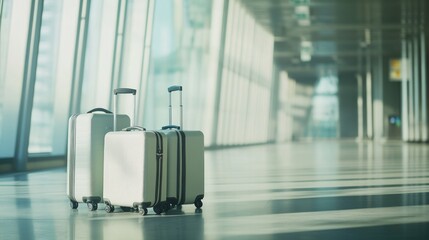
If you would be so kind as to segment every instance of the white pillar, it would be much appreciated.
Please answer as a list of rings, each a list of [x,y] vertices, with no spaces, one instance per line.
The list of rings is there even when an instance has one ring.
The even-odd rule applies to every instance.
[[[402,92],[401,101],[401,112],[402,140],[404,141],[408,141],[409,139],[409,124],[408,103],[408,86],[409,80],[408,76],[407,51],[407,43],[405,38],[403,39],[402,40],[402,46],[401,75],[402,81],[401,88]]]
[[[421,99],[422,103],[421,108],[421,128],[422,126],[421,133],[422,133],[421,138],[422,141],[428,141],[428,125],[427,127],[428,122],[427,117],[428,119],[427,106],[427,85],[426,81],[427,81],[426,59],[426,43],[425,32],[422,30],[420,34],[421,48],[421,83],[421,95],[422,93]]]

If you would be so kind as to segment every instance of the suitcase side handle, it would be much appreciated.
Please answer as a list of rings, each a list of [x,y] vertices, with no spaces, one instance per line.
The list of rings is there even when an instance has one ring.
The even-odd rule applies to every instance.
[[[122,131],[146,131],[146,129],[142,127],[138,126],[133,126],[129,127],[122,129]]]
[[[95,108],[91,110],[86,113],[101,112],[102,112],[110,114],[112,114],[112,112],[106,109],[102,108]]]
[[[180,122],[179,129],[183,129],[183,114],[182,95],[182,86],[178,85],[173,85],[168,88],[169,96],[169,125],[167,126],[175,126],[173,125],[172,124],[172,98],[171,96],[173,91],[179,91],[180,93]]]
[[[165,125],[167,126],[163,126],[162,129],[163,130],[171,129],[175,129],[180,130],[180,126],[174,125]]]

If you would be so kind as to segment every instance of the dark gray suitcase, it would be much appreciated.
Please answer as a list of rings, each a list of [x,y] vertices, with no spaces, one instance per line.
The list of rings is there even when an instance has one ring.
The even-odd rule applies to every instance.
[[[171,86],[168,89],[170,99],[169,104],[169,125],[163,127],[162,130],[167,137],[167,169],[167,200],[171,205],[194,204],[197,208],[201,208],[203,204],[202,200],[204,197],[204,136],[201,131],[191,130],[182,130],[183,122],[182,90],[182,86]],[[172,104],[171,93],[177,91],[180,93],[180,126],[172,125]]]

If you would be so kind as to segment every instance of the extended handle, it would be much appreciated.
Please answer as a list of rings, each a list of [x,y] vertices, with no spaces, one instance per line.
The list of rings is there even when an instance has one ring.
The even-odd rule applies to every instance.
[[[95,108],[91,110],[86,113],[100,112],[109,113],[111,114],[112,112],[106,109],[102,108]]]
[[[169,91],[170,93],[174,91],[182,91],[182,86],[178,85],[172,85],[174,86],[170,86],[168,89],[168,93]]]
[[[114,89],[114,95],[123,94],[129,94],[136,95],[136,91],[137,93],[136,89],[126,88],[116,88],[118,89]]]
[[[136,89],[126,88],[116,88],[118,89],[114,89],[113,94],[114,92],[114,97],[113,116],[114,114],[113,121],[113,131],[116,131],[117,127],[117,95],[122,94],[132,94],[134,97],[134,109],[133,118],[131,118],[131,122],[130,126],[134,126],[136,115],[136,109],[137,105],[136,100]]]
[[[179,129],[183,129],[183,114],[182,95],[182,86],[176,85],[172,86],[171,85],[168,89],[169,95],[169,125],[165,127],[171,126],[175,126],[173,125],[172,124],[172,98],[171,96],[172,92],[179,91],[180,93],[180,122]]]

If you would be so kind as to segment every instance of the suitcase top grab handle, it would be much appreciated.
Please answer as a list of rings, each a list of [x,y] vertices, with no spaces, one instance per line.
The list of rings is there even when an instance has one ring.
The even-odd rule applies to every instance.
[[[136,106],[137,106],[136,99],[136,94],[137,90],[136,89],[126,88],[116,88],[118,89],[114,89],[113,93],[114,93],[113,113],[113,131],[116,131],[117,129],[117,95],[122,94],[132,94],[134,97],[134,105],[133,112],[134,110],[133,117],[134,118],[130,118],[131,122],[130,126],[134,126],[136,117],[136,111],[137,113]]]
[[[102,112],[106,113],[111,114],[112,112],[106,109],[102,108],[95,108],[91,110],[86,113],[101,112]]]
[[[173,85],[168,88],[169,96],[169,125],[167,126],[165,126],[161,129],[168,129],[173,128],[182,129],[183,131],[183,114],[182,95],[182,86],[178,85]],[[171,93],[175,91],[179,91],[180,93],[180,125],[178,126],[173,125],[172,122],[172,100]]]

